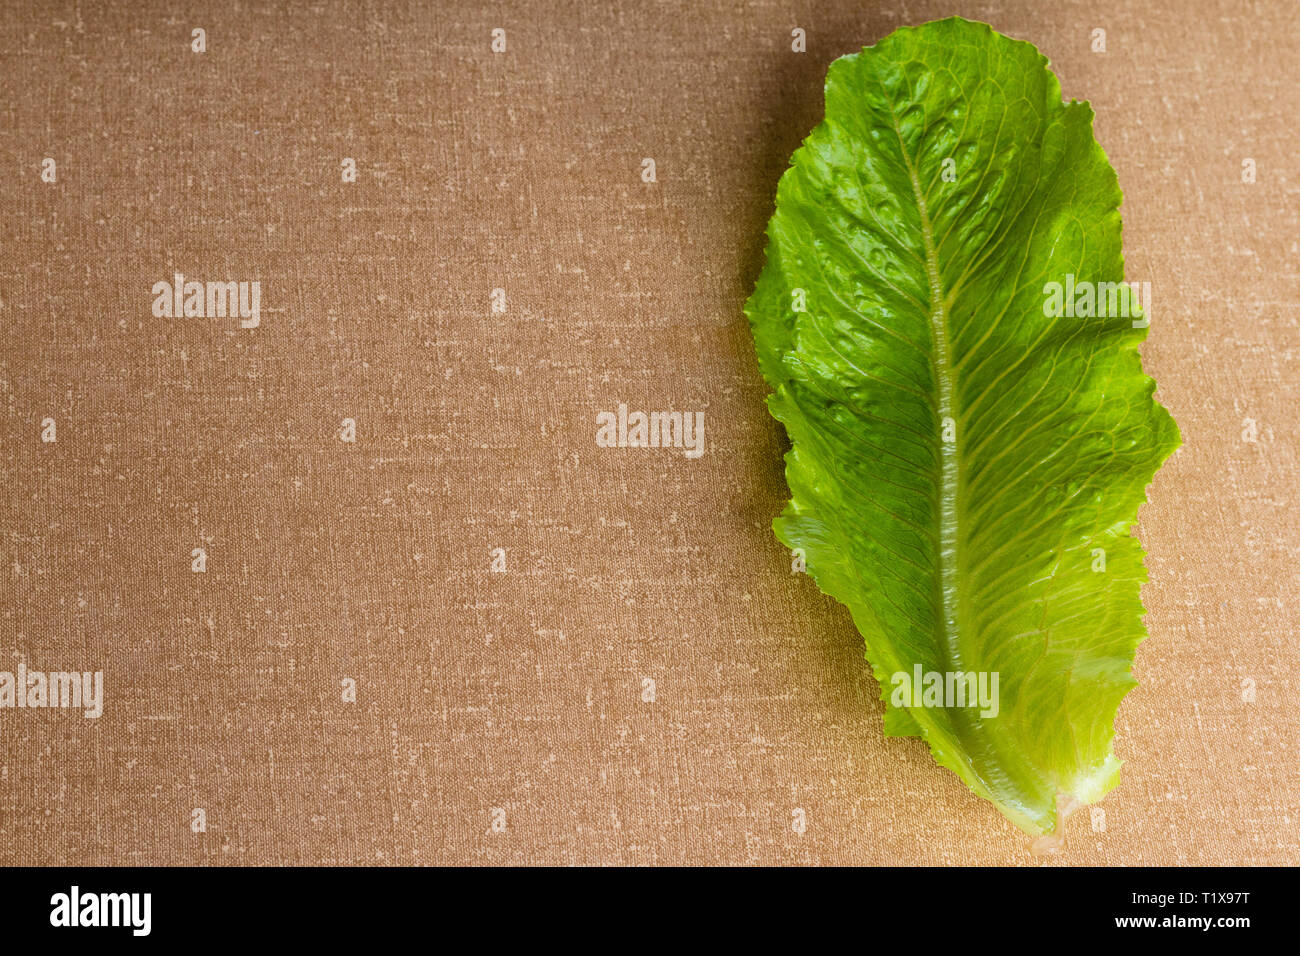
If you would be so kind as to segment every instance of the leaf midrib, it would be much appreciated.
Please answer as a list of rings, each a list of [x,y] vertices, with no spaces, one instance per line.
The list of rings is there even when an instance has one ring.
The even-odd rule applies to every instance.
[[[948,316],[931,221],[916,167],[906,150],[900,125],[891,105],[890,115],[919,214],[924,250],[924,260],[931,297],[930,328],[933,345],[931,362],[936,382],[941,475],[938,502],[940,616],[948,667],[952,671],[961,671],[957,602],[959,597],[957,577],[959,468],[957,446],[960,436],[955,434],[952,442],[943,440],[942,433],[945,420],[952,422],[955,430],[957,418],[954,412],[953,366],[948,338]]]

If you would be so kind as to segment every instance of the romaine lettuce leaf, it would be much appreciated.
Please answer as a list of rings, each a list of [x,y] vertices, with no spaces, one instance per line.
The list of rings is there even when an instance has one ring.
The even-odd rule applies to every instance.
[[[885,733],[922,736],[937,760],[1029,834],[1054,833],[1060,807],[1097,801],[1119,781],[1111,744],[1117,705],[1135,683],[1130,671],[1142,626],[1143,551],[1131,532],[1149,480],[1180,441],[1175,421],[1156,400],[1137,353],[1148,324],[1124,278],[1117,178],[1092,132],[1092,111],[1086,103],[1063,103],[1058,81],[1034,45],[1006,38],[986,25],[955,18],[898,30],[874,46],[833,62],[825,84],[826,118],[805,140],[780,182],[768,232],[767,263],[746,306],[773,413],[792,440],[785,467],[792,501],[773,525],[781,542],[801,552],[818,587],[849,607],[886,702]],[[996,708],[963,701],[958,674],[997,679]]]

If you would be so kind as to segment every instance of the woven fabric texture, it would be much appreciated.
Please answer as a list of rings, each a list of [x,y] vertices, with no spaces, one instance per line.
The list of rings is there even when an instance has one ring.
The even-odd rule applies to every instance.
[[[778,176],[820,115],[826,66],[900,26],[958,13],[1040,46],[1067,94],[1095,106],[1097,135],[1121,179],[1128,277],[1151,282],[1154,309],[1144,360],[1185,439],[1151,486],[1138,531],[1148,551],[1147,628],[1116,730],[1125,776],[1097,816],[1075,815],[1059,862],[1079,864],[1300,864],[1297,450],[1300,14],[1294,2],[826,3],[100,4],[9,0],[0,16],[0,203],[4,248],[0,269],[0,670],[103,671],[103,713],[0,709],[0,864],[805,864],[1034,864],[1027,839],[912,741],[883,738],[879,695],[848,613],[791,568],[769,525],[785,503],[784,437],[769,416],[742,305],[758,273]],[[597,447],[595,417],[619,407],[703,411],[705,453]],[[156,283],[259,282],[257,315],[156,315]]]

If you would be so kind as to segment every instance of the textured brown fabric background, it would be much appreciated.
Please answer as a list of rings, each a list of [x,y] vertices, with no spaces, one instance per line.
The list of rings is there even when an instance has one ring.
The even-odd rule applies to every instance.
[[[1155,479],[1139,530],[1149,552],[1148,639],[1117,725],[1125,781],[1106,799],[1104,831],[1075,815],[1062,861],[1083,864],[1300,863],[1297,454],[1300,15],[1294,2],[539,4],[74,4],[5,2],[0,28],[3,259],[0,263],[0,668],[104,670],[107,705],[98,721],[65,711],[0,711],[0,863],[1033,863],[1026,839],[911,740],[884,740],[878,695],[847,613],[791,569],[769,526],[785,499],[781,433],[769,417],[741,306],[757,274],[777,177],[820,113],[826,65],[902,25],[960,12],[1041,47],[1070,97],[1092,100],[1098,136],[1121,177],[1129,277],[1152,282],[1156,308],[1144,359],[1186,442]],[[705,455],[595,448],[594,415],[618,405],[705,411]],[[262,327],[246,332],[233,319],[153,318],[151,286],[178,270],[195,279],[261,281]],[[207,29],[208,53],[190,52],[191,28]],[[341,158],[357,159],[357,183],[340,182]],[[57,419],[58,443],[39,441],[43,418]],[[208,550],[207,573],[190,572],[192,548]],[[42,158],[57,159],[58,183],[40,181]],[[507,314],[489,311],[494,287],[507,289]],[[807,30],[808,52],[790,51],[791,28]],[[490,52],[492,28],[507,30],[507,53]],[[358,442],[339,441],[344,417],[356,418]],[[507,573],[488,571],[495,547],[507,550]],[[358,680],[358,702],[341,701],[342,678]],[[641,182],[642,158],[656,159],[658,183]],[[1092,29],[1107,30],[1107,52],[1090,52]],[[1258,182],[1241,182],[1245,157],[1257,161]],[[207,832],[191,831],[193,808],[207,811]]]

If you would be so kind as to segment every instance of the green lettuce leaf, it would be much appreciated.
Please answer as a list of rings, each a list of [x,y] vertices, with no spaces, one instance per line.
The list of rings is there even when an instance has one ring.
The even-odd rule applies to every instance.
[[[1092,131],[1092,111],[1085,102],[1063,103],[1059,83],[1036,48],[959,17],[898,30],[874,46],[833,62],[826,79],[826,118],[806,139],[779,183],[763,272],[746,307],[773,413],[792,440],[785,467],[792,500],[773,526],[780,541],[801,553],[818,587],[849,607],[886,702],[885,733],[923,737],[937,760],[1029,834],[1055,833],[1061,808],[1097,801],[1118,782],[1119,763],[1111,747],[1116,708],[1135,682],[1130,672],[1142,626],[1143,551],[1131,531],[1148,482],[1180,440],[1173,418],[1152,398],[1156,383],[1143,373],[1137,346],[1147,334],[1138,299],[1124,282],[1118,181]],[[997,707],[970,706],[977,687],[949,676],[997,677]],[[947,695],[925,695],[937,676]]]

